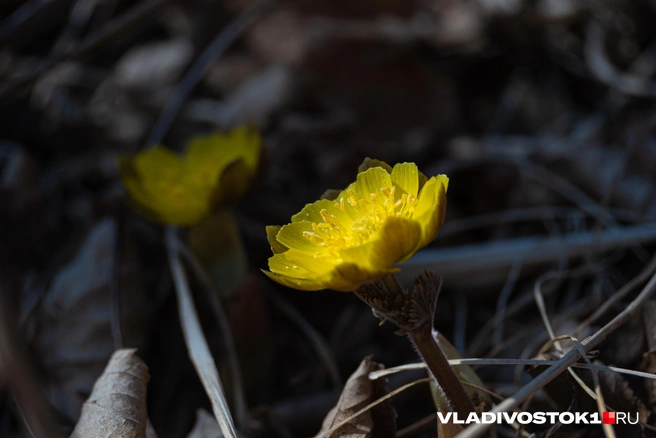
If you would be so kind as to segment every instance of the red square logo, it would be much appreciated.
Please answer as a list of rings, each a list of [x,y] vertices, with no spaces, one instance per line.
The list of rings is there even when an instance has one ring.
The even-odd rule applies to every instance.
[[[615,412],[603,412],[602,417],[602,423],[605,424],[615,424],[616,420],[615,416]]]

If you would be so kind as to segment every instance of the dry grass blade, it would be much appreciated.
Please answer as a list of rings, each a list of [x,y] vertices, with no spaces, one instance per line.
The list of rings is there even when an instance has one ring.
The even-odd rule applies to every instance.
[[[466,358],[462,359],[449,359],[449,363],[454,366],[463,365],[485,366],[488,365],[492,366],[509,365],[555,365],[559,361],[550,360],[528,359],[487,358]],[[580,363],[571,364],[572,368],[589,369],[595,369],[599,371],[609,371],[647,379],[656,380],[656,375],[650,373],[609,366],[593,364],[592,365]],[[425,363],[413,363],[390,368],[370,373],[369,378],[373,380],[400,372],[426,368]]]
[[[243,380],[234,339],[231,328],[221,302],[220,294],[215,289],[207,274],[191,250],[180,240],[176,239],[180,254],[186,259],[190,267],[208,293],[222,332],[224,343],[229,356],[229,362],[232,369],[233,379],[234,403],[238,425],[245,425],[247,420],[247,406],[243,384]]]
[[[110,359],[104,372],[97,380],[90,396],[83,406],[81,416],[70,438],[99,438],[113,436],[117,436],[129,438],[146,438],[148,419],[146,402],[147,384],[150,378],[146,364],[135,355],[136,349],[120,349],[115,352]]]
[[[537,305],[547,331],[551,340],[554,341],[554,346],[558,352],[562,355],[563,351],[558,339],[555,335],[546,308],[543,295],[541,291],[542,281],[538,280],[535,284],[534,290],[534,294]],[[568,372],[583,389],[596,400],[599,414],[601,416],[605,409],[605,405],[597,370],[591,367],[593,380],[595,387],[594,393],[575,372],[572,368],[568,368]],[[577,350],[588,365],[592,366],[592,363],[581,345],[575,337],[565,336],[574,342]],[[602,428],[606,438],[617,438],[611,425],[603,423]]]
[[[606,408],[606,406],[601,390],[601,386],[598,373],[596,369],[592,368],[592,375],[595,388],[594,394],[596,394],[596,403],[600,417]],[[577,338],[571,337],[570,338],[588,365],[592,365],[592,363],[583,349],[583,348]],[[607,438],[615,438],[616,436],[612,426],[609,424],[602,423],[602,428]],[[587,386],[570,367],[569,372],[574,376],[576,376],[576,380],[578,384],[588,390]]]
[[[212,405],[213,411],[225,438],[236,438],[236,433],[233,421],[227,404],[217,368],[202,331],[198,317],[191,295],[187,279],[179,256],[179,252],[176,242],[176,228],[170,227],[166,231],[166,243],[170,266],[174,282],[178,303],[179,316],[185,341],[187,346],[190,358],[199,376]]]
[[[581,355],[579,350],[573,349],[560,359],[552,366],[523,387],[515,394],[496,406],[491,412],[504,412],[517,407],[525,400],[554,379],[580,359]],[[594,334],[582,342],[583,347],[586,352],[601,342],[611,333],[631,318],[634,313],[656,292],[656,275],[654,275],[636,298],[620,313],[607,324]],[[456,438],[471,438],[483,435],[492,425],[478,424],[469,427],[459,434]]]

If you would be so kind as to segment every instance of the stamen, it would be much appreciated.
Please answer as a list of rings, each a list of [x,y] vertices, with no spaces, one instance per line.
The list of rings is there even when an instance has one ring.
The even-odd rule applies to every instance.
[[[311,224],[313,232],[307,231],[302,235],[313,243],[320,245],[328,250],[328,254],[315,255],[315,257],[333,257],[340,261],[340,253],[342,249],[363,245],[383,227],[388,218],[393,217],[411,218],[418,201],[415,196],[404,194],[395,200],[396,186],[391,187],[383,187],[362,199],[358,199],[354,190],[350,189],[346,192],[348,196],[340,198],[338,202],[334,203],[334,208],[347,214],[353,220],[348,226],[340,221],[338,217],[323,208],[320,212],[323,222]],[[350,207],[346,206],[347,201]]]

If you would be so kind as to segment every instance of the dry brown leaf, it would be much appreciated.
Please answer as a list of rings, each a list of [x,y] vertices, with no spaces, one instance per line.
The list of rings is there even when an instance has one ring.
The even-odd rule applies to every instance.
[[[641,366],[642,371],[654,374],[656,374],[656,351],[651,351],[644,354],[643,359]],[[651,404],[652,408],[652,413],[656,416],[656,382],[651,379],[644,379],[645,385],[647,392],[648,398]]]
[[[453,417],[446,423],[441,422],[437,416],[437,438],[452,438],[456,436],[460,432],[464,429],[461,425],[453,423]],[[446,411],[441,407],[437,409],[443,414],[441,415],[446,415],[447,411]]]
[[[320,434],[328,430],[386,394],[384,378],[371,381],[368,377],[369,373],[385,367],[372,361],[371,355],[364,358],[359,367],[348,379],[337,404],[328,414],[324,420]],[[389,401],[385,401],[357,417],[328,436],[332,438],[383,438],[396,436],[396,414]]]
[[[643,320],[645,328],[645,334],[648,351],[644,353],[641,367],[643,371],[656,374],[656,301],[649,301],[643,308]],[[644,379],[645,385],[650,403],[651,403],[653,414],[656,415],[656,381],[649,379]]]
[[[214,416],[203,409],[197,409],[197,415],[196,422],[192,430],[186,438],[221,438],[224,436]]]
[[[606,404],[619,412],[628,412],[634,419],[637,412],[641,422],[647,422],[650,412],[645,405],[637,396],[626,380],[623,375],[613,372],[600,372],[599,377],[601,389]],[[618,437],[639,437],[643,436],[642,426],[636,425],[631,425],[617,424],[614,428]],[[583,379],[588,381],[588,385],[592,387],[591,379]]]
[[[91,229],[70,262],[61,268],[54,277],[43,301],[40,313],[34,318],[40,325],[35,337],[36,348],[42,358],[48,374],[50,386],[48,394],[51,402],[71,421],[76,421],[82,405],[115,349],[112,334],[110,306],[110,286],[114,280],[114,247],[117,236],[116,223],[111,219],[103,219]],[[119,281],[121,321],[125,346],[138,347],[143,344],[150,313],[149,299],[142,287],[138,264],[129,242],[125,241],[121,252]]]
[[[111,437],[134,438],[145,438],[148,419],[146,402],[147,384],[150,378],[146,364],[135,354],[136,349],[120,349],[114,353],[103,373],[96,382],[89,398],[83,405],[81,417],[70,438],[100,438]]]

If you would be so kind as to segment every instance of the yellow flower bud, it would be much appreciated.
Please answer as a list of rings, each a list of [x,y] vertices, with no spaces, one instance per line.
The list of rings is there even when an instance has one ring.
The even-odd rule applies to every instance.
[[[162,146],[157,146],[139,153],[134,156],[121,156],[119,160],[121,177],[132,204],[137,212],[149,220],[170,225],[192,225],[207,216],[218,206],[239,199],[247,189],[258,165],[261,146],[261,136],[247,127],[241,127],[227,133],[217,133],[194,138],[187,145],[184,155],[180,155]]]

